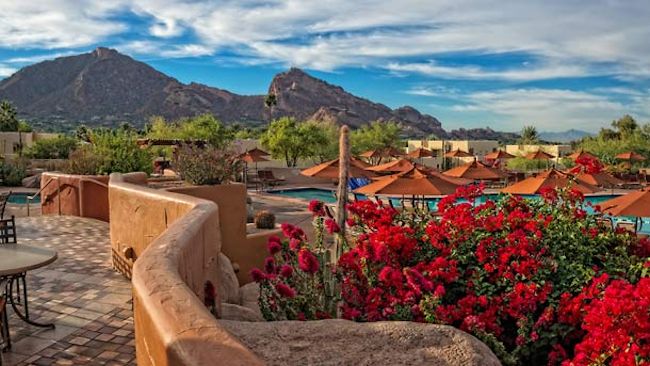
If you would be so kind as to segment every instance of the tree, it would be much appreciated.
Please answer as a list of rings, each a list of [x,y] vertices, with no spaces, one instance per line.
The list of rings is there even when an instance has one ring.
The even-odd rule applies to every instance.
[[[208,114],[204,114],[196,117],[183,119],[175,122],[167,122],[163,117],[155,117],[151,119],[148,130],[147,137],[157,139],[205,140],[212,146],[216,148],[223,148],[229,145],[232,141],[234,137],[234,133],[232,129],[227,127],[212,115]]]
[[[339,155],[339,128],[335,123],[311,121],[305,123],[307,128],[312,128],[309,126],[314,126],[312,130],[313,131],[312,142],[312,151],[310,156],[322,163],[323,162],[334,159]]]
[[[400,135],[401,133],[401,129],[395,122],[381,122],[377,121],[363,126],[350,134],[350,143],[353,154],[357,154],[368,150],[383,149],[393,147],[399,147],[401,143]]]
[[[9,101],[3,100],[0,104],[0,131],[19,131],[19,122],[16,116],[17,112],[15,108]]]
[[[261,142],[264,148],[268,149],[273,158],[279,158],[284,159],[288,167],[295,167],[299,158],[303,158],[314,157],[320,146],[327,144],[327,137],[322,127],[315,123],[297,123],[294,118],[286,117],[272,121],[266,132],[261,135]]]
[[[618,130],[622,137],[627,137],[632,135],[636,132],[639,127],[635,119],[631,116],[626,114],[619,119],[612,122],[612,126]]]
[[[526,126],[521,130],[520,144],[524,145],[529,144],[535,144],[539,143],[539,136],[537,131],[535,127],[533,126]]]
[[[33,131],[33,129],[29,123],[27,121],[23,120],[19,120],[18,124],[18,128],[17,131],[19,132],[23,132],[28,133]]]
[[[265,98],[264,102],[265,106],[265,107],[269,108],[270,112],[269,117],[269,121],[273,121],[273,109],[277,104],[277,98],[276,94],[272,93],[269,93]]]
[[[86,142],[90,142],[90,132],[87,126],[83,125],[81,125],[76,128],[75,132],[75,136],[79,141]]]

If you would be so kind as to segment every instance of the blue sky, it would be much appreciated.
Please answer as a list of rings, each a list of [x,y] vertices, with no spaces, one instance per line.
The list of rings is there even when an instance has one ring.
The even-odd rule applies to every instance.
[[[89,51],[98,46],[113,47],[184,82],[198,82],[244,94],[264,94],[273,75],[294,65],[360,96],[394,107],[409,104],[440,119],[446,129],[487,127],[514,132],[531,123],[542,131],[559,131],[571,128],[595,131],[628,112],[642,122],[650,122],[650,2],[646,0],[525,0],[431,0],[427,1],[329,0],[250,0],[228,1],[134,0],[49,0],[45,1],[9,1],[0,14],[0,77],[7,77],[21,67],[46,59]]]

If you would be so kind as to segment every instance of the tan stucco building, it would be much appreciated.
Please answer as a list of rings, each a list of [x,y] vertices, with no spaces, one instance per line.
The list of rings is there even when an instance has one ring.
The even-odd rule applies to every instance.
[[[436,156],[431,158],[425,158],[421,161],[426,165],[440,169],[444,169],[445,165],[443,157],[445,153],[455,150],[461,150],[476,156],[479,160],[483,160],[484,156],[497,150],[499,146],[497,141],[489,140],[409,140],[407,143],[407,153],[420,148],[424,148],[433,151]],[[474,157],[456,158],[456,163],[465,163],[473,161]]]
[[[538,144],[536,145],[506,145],[506,152],[516,156],[524,156],[529,153],[536,152],[540,150],[554,156],[556,161],[571,154],[572,153],[572,149],[570,145],[542,145]]]
[[[9,156],[16,155],[22,142],[23,150],[33,145],[35,141],[54,138],[59,135],[55,133],[27,132],[0,132],[0,155],[5,156]]]

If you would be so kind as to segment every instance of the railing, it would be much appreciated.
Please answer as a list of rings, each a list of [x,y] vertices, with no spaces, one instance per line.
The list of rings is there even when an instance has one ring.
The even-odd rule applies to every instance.
[[[27,197],[27,216],[30,216],[30,202],[42,193],[43,190],[53,181],[57,181],[57,191],[58,215],[61,215],[61,185],[60,181],[58,177],[52,177],[48,182],[39,189],[34,195],[28,196]],[[43,204],[45,200],[41,199],[41,204]]]

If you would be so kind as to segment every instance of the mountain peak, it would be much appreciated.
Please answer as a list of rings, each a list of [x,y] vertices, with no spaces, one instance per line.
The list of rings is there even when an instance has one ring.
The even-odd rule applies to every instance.
[[[97,47],[91,54],[97,58],[102,59],[112,57],[120,54],[117,50],[109,48],[103,47]]]

